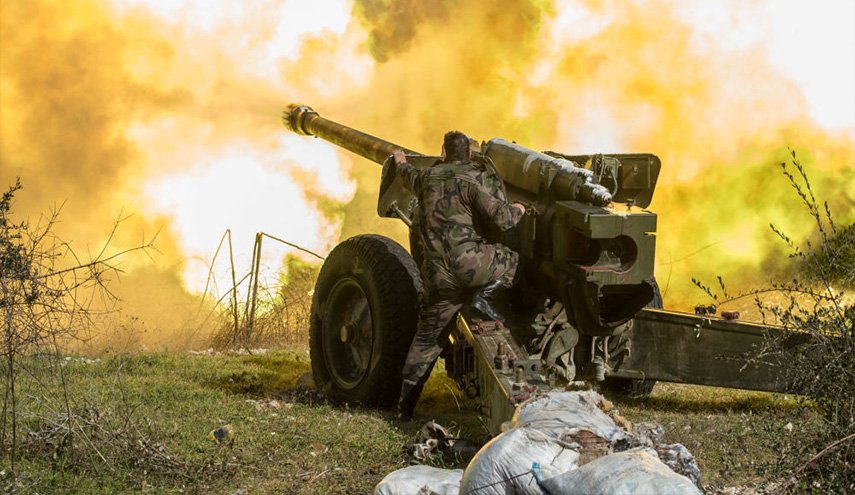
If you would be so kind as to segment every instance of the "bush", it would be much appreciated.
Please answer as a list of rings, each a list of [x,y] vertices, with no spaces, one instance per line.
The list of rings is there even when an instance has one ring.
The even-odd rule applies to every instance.
[[[87,260],[77,256],[69,244],[53,235],[52,229],[60,215],[57,210],[33,226],[28,221],[14,222],[12,216],[13,198],[22,187],[19,180],[0,197],[0,310],[3,320],[0,354],[4,390],[0,424],[0,457],[4,463],[0,475],[0,486],[7,493],[35,491],[24,473],[18,473],[18,461],[40,456],[51,459],[55,466],[79,468],[87,461],[110,468],[117,462],[136,461],[142,470],[150,470],[154,467],[173,473],[185,467],[183,463],[169,457],[160,444],[145,434],[145,426],[132,417],[132,411],[126,408],[100,405],[70,392],[67,386],[67,366],[73,357],[65,356],[64,346],[77,340],[95,316],[105,312],[114,298],[105,284],[120,272],[114,263],[130,251],[150,249],[151,243],[107,255],[109,240],[95,257]],[[114,234],[119,224],[118,220],[112,229]]]
[[[238,312],[233,311],[235,302],[231,302],[227,305],[217,305],[216,309],[220,312],[220,325],[214,333],[212,340],[213,347],[218,349],[235,348],[243,348],[248,349],[260,347],[304,346],[308,344],[308,329],[313,289],[320,269],[320,264],[304,261],[292,255],[287,255],[278,282],[269,285],[259,284],[254,313],[251,317],[247,314],[253,306],[244,301],[237,300]],[[252,293],[248,291],[247,299],[251,298]],[[240,313],[244,313],[242,319]]]
[[[721,304],[752,296],[765,324],[780,325],[800,338],[801,344],[794,347],[792,338],[769,339],[749,360],[775,363],[779,367],[788,389],[800,395],[801,406],[819,412],[823,420],[823,428],[810,438],[782,438],[780,432],[769,432],[768,440],[776,444],[781,456],[773,471],[785,480],[777,487],[778,491],[828,493],[850,493],[855,491],[855,478],[852,467],[855,456],[855,332],[855,298],[845,291],[855,289],[855,225],[837,225],[826,201],[820,205],[814,194],[806,171],[793,151],[791,164],[781,163],[782,171],[816,225],[816,239],[799,244],[772,223],[771,228],[788,246],[795,268],[792,280],[775,282],[768,286],[733,296],[728,295],[720,277],[721,294],[715,293],[697,280],[692,281]],[[782,297],[772,302],[764,296],[772,292]]]

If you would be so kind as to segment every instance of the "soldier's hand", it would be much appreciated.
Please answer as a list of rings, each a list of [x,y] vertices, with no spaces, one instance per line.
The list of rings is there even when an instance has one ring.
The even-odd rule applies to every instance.
[[[523,214],[525,214],[526,210],[526,206],[521,203],[515,202],[510,205],[518,209]]]
[[[406,163],[407,161],[403,151],[401,150],[394,150],[393,153],[393,157],[396,164],[399,165]]]

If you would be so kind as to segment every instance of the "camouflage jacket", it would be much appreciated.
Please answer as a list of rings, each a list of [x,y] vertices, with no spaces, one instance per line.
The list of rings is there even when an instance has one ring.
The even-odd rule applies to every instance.
[[[414,228],[418,229],[417,235],[421,240],[426,258],[439,257],[459,251],[455,249],[472,242],[485,242],[483,227],[491,226],[503,231],[516,226],[522,215],[519,209],[509,206],[503,182],[496,174],[479,163],[454,161],[456,162],[438,162],[430,167],[420,170],[407,163],[397,166],[404,185],[418,198],[419,207]]]

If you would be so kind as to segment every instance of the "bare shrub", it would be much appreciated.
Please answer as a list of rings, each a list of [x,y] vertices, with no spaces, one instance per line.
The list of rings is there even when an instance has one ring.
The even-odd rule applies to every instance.
[[[718,289],[714,290],[697,280],[692,281],[717,302],[723,304],[747,297],[752,297],[764,323],[781,326],[797,335],[802,343],[794,347],[792,338],[769,339],[748,357],[748,362],[761,361],[777,365],[789,390],[799,394],[802,407],[819,412],[823,420],[823,429],[810,436],[789,437],[780,431],[764,432],[766,439],[782,454],[773,471],[786,481],[777,486],[776,491],[828,493],[852,493],[855,489],[855,478],[852,467],[855,460],[855,333],[855,298],[847,292],[855,289],[855,225],[837,225],[827,203],[820,203],[815,197],[806,171],[795,152],[791,152],[791,164],[781,163],[782,171],[816,225],[816,239],[798,243],[773,224],[770,229],[787,244],[796,267],[793,278],[735,295],[728,294],[722,279],[718,279]],[[770,293],[778,295],[774,303],[764,296]]]
[[[286,260],[283,273],[272,297],[269,301],[269,310],[256,320],[255,330],[256,338],[281,345],[305,345],[308,341],[308,333],[310,313],[313,290],[320,268],[319,264],[306,262],[294,257],[289,256]]]
[[[307,344],[312,293],[320,267],[319,263],[307,262],[290,255],[285,258],[278,281],[272,285],[259,285],[254,317],[248,315],[250,305],[245,301],[238,301],[237,304],[244,316],[240,321],[237,334],[231,321],[227,321],[233,313],[231,303],[220,307],[222,324],[213,337],[213,345],[218,348],[239,347],[247,348],[263,347],[303,346]]]
[[[26,221],[14,222],[11,215],[14,196],[22,188],[19,180],[0,197],[0,309],[3,319],[1,358],[4,389],[2,410],[0,414],[0,453],[9,470],[4,468],[0,483],[6,492],[28,492],[34,489],[33,482],[18,474],[17,463],[23,456],[48,458],[58,468],[91,469],[97,472],[130,465],[142,472],[158,472],[168,475],[187,475],[188,465],[168,453],[152,434],[151,424],[135,417],[123,394],[112,402],[104,404],[71,390],[68,384],[68,366],[76,360],[90,360],[65,355],[64,349],[85,336],[94,319],[111,311],[115,299],[107,284],[121,272],[119,260],[132,251],[152,250],[152,240],[139,246],[109,254],[109,244],[122,220],[117,221],[100,253],[85,259],[77,255],[70,245],[51,232],[59,216],[59,208],[33,225]]]

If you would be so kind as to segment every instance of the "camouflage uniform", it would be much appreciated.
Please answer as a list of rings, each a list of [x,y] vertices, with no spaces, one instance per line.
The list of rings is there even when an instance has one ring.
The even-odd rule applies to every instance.
[[[421,273],[425,289],[425,296],[419,316],[418,328],[404,365],[400,409],[411,411],[435,362],[442,350],[441,342],[447,336],[450,323],[473,289],[498,281],[509,287],[513,281],[519,255],[502,244],[489,244],[476,226],[491,226],[504,231],[516,225],[522,216],[521,211],[509,205],[503,183],[495,173],[477,162],[439,162],[428,168],[420,170],[407,163],[397,166],[403,183],[418,198],[419,206],[413,227],[423,250]]]

